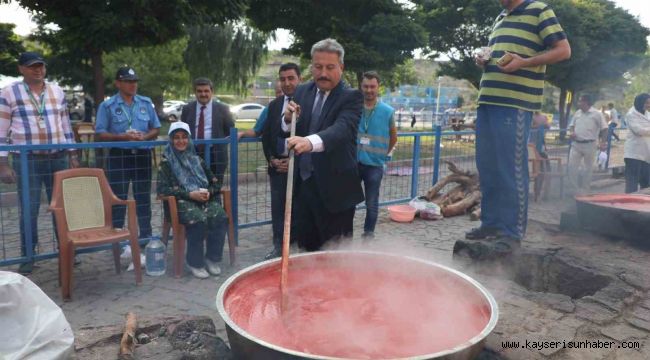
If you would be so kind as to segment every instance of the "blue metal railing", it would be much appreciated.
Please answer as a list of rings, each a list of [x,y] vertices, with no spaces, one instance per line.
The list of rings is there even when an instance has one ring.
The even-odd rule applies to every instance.
[[[403,132],[398,134],[398,144],[392,160],[387,163],[386,175],[397,175],[383,178],[380,206],[406,202],[420,194],[422,188],[436,183],[446,170],[439,167],[442,160],[450,160],[460,163],[462,167],[473,170],[475,156],[474,152],[473,131],[445,131],[438,125],[431,132]],[[229,138],[194,141],[206,146],[205,157],[209,164],[211,154],[210,147],[221,144],[229,146],[228,181],[232,196],[232,207],[235,229],[235,240],[238,244],[239,230],[271,223],[268,209],[268,198],[253,203],[245,202],[247,207],[241,208],[240,195],[247,197],[252,187],[262,187],[263,193],[268,185],[266,176],[247,183],[242,180],[251,167],[242,170],[241,163],[247,161],[251,162],[253,166],[263,167],[266,163],[264,159],[259,157],[259,148],[255,149],[256,155],[241,148],[247,146],[258,146],[261,139],[253,138],[237,140],[237,129],[231,129]],[[20,173],[18,177],[23,189],[29,189],[29,155],[31,151],[78,149],[76,150],[115,148],[160,148],[168,144],[168,141],[151,141],[147,142],[100,142],[92,143],[37,145],[0,145],[0,151],[16,152],[20,159]],[[23,219],[25,223],[22,229],[14,228],[19,233],[23,230],[26,241],[24,256],[8,256],[3,254],[0,258],[0,266],[4,266],[34,260],[53,258],[57,256],[56,248],[49,252],[43,250],[37,254],[32,251],[33,238],[30,211],[30,191],[22,191],[20,201]],[[570,146],[565,142],[547,145],[553,155],[568,154]],[[262,216],[242,221],[242,211],[248,211],[248,205],[260,208],[254,213]],[[613,132],[620,129],[609,129],[607,148],[608,157],[611,153]],[[559,134],[562,130],[546,130],[547,140]],[[81,253],[106,249],[107,246],[82,249]],[[3,225],[2,248],[7,248],[5,236],[7,226]],[[6,187],[0,195],[7,195],[10,191]],[[2,206],[8,208],[14,208],[18,205]],[[0,220],[6,215],[0,211]],[[363,203],[358,208],[364,208]]]

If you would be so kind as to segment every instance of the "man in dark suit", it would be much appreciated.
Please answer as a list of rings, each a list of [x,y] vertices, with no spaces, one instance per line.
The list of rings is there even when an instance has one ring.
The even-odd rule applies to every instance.
[[[190,126],[192,140],[212,139],[223,138],[229,136],[230,128],[234,127],[234,122],[231,114],[227,106],[212,99],[213,95],[213,83],[208,78],[196,78],[193,83],[195,94],[197,100],[189,103],[183,107],[181,115],[181,120]],[[226,144],[213,145],[210,161],[210,168],[217,177],[218,181],[222,184],[228,161],[227,143]],[[204,157],[204,150],[205,146],[197,145],[197,152],[199,156]]]
[[[289,134],[283,131],[281,125],[283,113],[288,103],[294,94],[301,81],[300,69],[296,63],[287,63],[280,66],[278,73],[282,94],[268,104],[266,120],[261,128],[263,150],[267,161],[271,193],[271,209],[273,236],[273,250],[265,256],[265,260],[281,256],[281,252],[284,228],[284,218],[287,182],[288,160],[286,154],[279,153],[277,144],[279,139],[286,139]]]
[[[363,107],[363,96],[358,90],[346,88],[341,79],[344,67],[344,49],[335,39],[324,39],[313,45],[311,51],[311,72],[314,80],[297,88],[293,101],[288,104],[284,116],[283,128],[287,132],[292,112],[297,111],[296,136],[287,139],[287,147],[297,154],[295,214],[292,232],[299,245],[309,251],[319,250],[326,241],[343,237],[351,237],[355,206],[364,200],[358,172],[356,149],[357,130]]]

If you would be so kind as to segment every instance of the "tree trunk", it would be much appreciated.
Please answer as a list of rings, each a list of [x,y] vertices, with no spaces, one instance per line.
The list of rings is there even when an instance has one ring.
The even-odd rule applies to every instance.
[[[91,58],[93,73],[95,92],[94,96],[95,106],[97,106],[103,101],[105,96],[104,89],[103,63],[102,54],[102,50],[91,50]]]
[[[568,122],[565,113],[565,109],[567,94],[568,94],[567,89],[561,87],[560,91],[559,104],[559,117],[560,137],[560,141],[564,141],[566,138],[566,130]]]
[[[359,71],[356,72],[356,73],[358,89],[361,90],[361,85],[363,78],[363,72]]]

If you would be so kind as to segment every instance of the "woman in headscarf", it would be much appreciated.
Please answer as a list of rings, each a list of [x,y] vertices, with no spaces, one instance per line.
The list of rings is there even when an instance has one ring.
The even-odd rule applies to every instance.
[[[624,154],[626,187],[625,192],[629,193],[638,191],[640,185],[641,189],[650,187],[650,119],[648,111],[650,110],[650,94],[642,93],[635,98],[634,105],[626,115],[625,120],[629,129],[626,140]]]
[[[219,275],[221,271],[219,264],[222,258],[227,222],[227,217],[220,203],[220,186],[216,178],[205,163],[196,153],[190,137],[190,130],[187,124],[179,121],[172,124],[169,130],[169,143],[165,148],[158,172],[158,194],[165,196],[176,196],[179,220],[185,227],[187,242],[186,264],[191,273],[198,278],[206,278],[210,275]]]

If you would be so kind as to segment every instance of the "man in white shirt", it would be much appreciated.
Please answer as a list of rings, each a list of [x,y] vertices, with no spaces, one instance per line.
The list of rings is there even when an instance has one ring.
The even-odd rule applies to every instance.
[[[570,194],[581,193],[589,191],[594,162],[596,158],[599,141],[605,141],[605,137],[607,133],[608,126],[602,113],[593,107],[593,101],[589,95],[582,95],[578,102],[579,109],[573,116],[569,125],[570,138],[572,140],[568,166],[569,180],[570,187],[568,193]],[[578,183],[581,176],[582,182]]]

